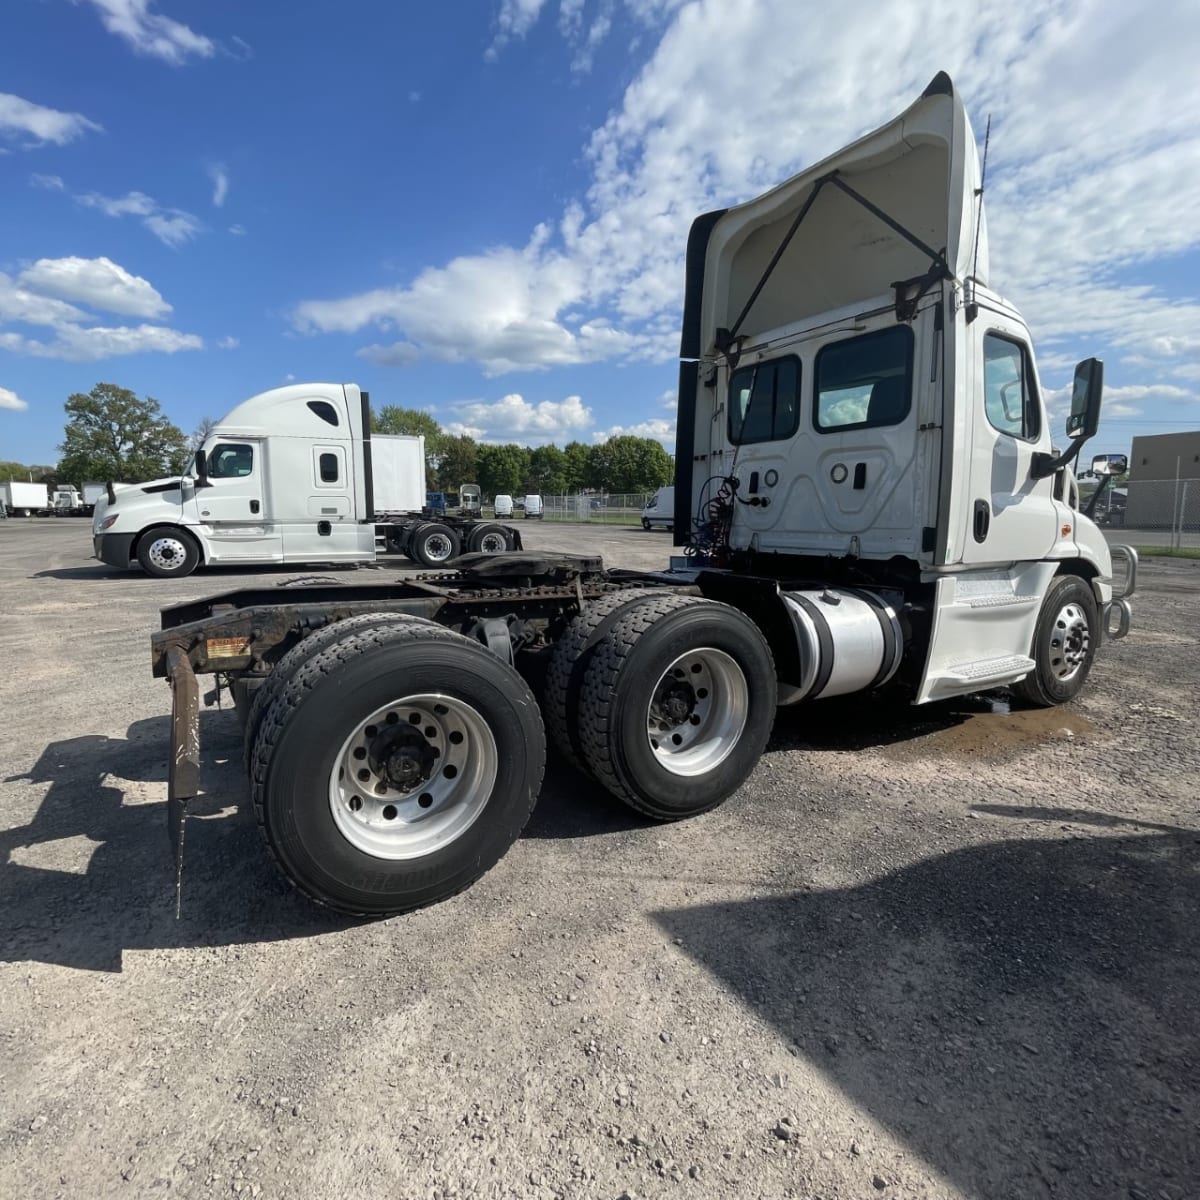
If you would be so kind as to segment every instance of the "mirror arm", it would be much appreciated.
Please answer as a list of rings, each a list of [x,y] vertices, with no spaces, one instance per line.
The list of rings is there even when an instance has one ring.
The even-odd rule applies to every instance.
[[[1040,479],[1051,476],[1058,470],[1072,463],[1077,457],[1082,448],[1089,439],[1085,436],[1073,440],[1067,450],[1062,454],[1057,456],[1043,452],[1033,453],[1031,464],[1031,478]]]
[[[1113,477],[1110,475],[1103,475],[1096,489],[1083,510],[1083,514],[1091,519],[1101,497],[1111,482]]]

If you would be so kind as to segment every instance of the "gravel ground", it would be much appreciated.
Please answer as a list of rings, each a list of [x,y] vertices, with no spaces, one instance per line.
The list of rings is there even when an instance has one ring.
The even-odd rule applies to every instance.
[[[166,584],[92,563],[85,522],[9,520],[0,534],[0,1196],[489,1197],[1090,1197],[1177,1200],[1200,1195],[1200,808],[1197,801],[1200,562],[1146,561],[1132,636],[1104,651],[1080,702],[1054,712],[1008,712],[1001,696],[912,710],[833,702],[780,712],[769,752],[736,798],[709,816],[669,828],[644,823],[555,761],[527,834],[481,883],[445,904],[388,922],[348,923],[315,910],[277,878],[245,810],[238,724],[229,710],[202,714],[204,796],[189,828],[182,919],[176,922],[164,817],[169,693],[149,672],[148,639],[161,604],[238,586],[249,578],[224,570]],[[533,526],[532,546],[602,552],[614,565],[657,565],[670,553],[665,534]]]

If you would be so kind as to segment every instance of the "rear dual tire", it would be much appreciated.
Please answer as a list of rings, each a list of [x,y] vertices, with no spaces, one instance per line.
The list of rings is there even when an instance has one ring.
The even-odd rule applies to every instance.
[[[675,820],[708,811],[725,801],[749,776],[765,748],[773,724],[776,702],[776,677],[771,653],[759,629],[743,614],[732,607],[692,596],[646,592],[618,594],[580,615],[560,644],[561,660],[551,665],[547,687],[546,720],[566,758],[585,768],[614,795],[636,811],[659,820]]]
[[[382,917],[440,901],[469,886],[501,858],[527,823],[539,790],[544,767],[545,741],[540,715],[526,684],[514,670],[478,643],[428,622],[406,620],[352,630],[306,657],[263,714],[252,751],[251,786],[256,816],[267,846],[288,879],[311,899],[345,914]]]

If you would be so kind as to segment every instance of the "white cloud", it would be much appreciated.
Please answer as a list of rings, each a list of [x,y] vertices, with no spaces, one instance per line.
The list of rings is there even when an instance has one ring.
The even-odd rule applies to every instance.
[[[240,345],[239,339],[233,336],[225,336],[218,339],[216,343],[217,348],[224,350],[228,350],[236,348]]]
[[[592,413],[579,396],[569,396],[561,401],[543,401],[532,404],[519,394],[512,393],[495,402],[475,401],[451,405],[456,418],[443,425],[452,434],[465,434],[485,442],[518,441],[531,444],[560,443],[578,438],[593,421]]]
[[[223,206],[228,193],[229,181],[226,168],[220,164],[213,164],[208,168],[210,179],[212,180],[214,189],[212,199],[213,205],[219,208]]]
[[[133,275],[107,257],[92,259],[69,257],[58,259],[40,259],[20,273],[19,282],[32,291],[65,300],[83,303],[95,309],[137,317],[155,319],[170,313],[173,308],[146,279]]]
[[[0,272],[0,349],[16,354],[73,361],[93,361],[125,354],[152,352],[170,353],[204,348],[200,336],[149,323],[132,326],[95,325],[96,317],[84,309],[59,297],[65,296],[99,310],[133,316],[159,317],[172,310],[149,281],[135,276],[107,258],[89,259],[39,259],[14,280]],[[23,326],[50,331],[48,335],[25,333]]]
[[[16,392],[0,386],[0,410],[24,411],[28,409],[28,403],[19,397]]]
[[[594,443],[603,443],[616,436],[629,435],[654,439],[659,441],[668,447],[674,447],[676,430],[674,422],[663,419],[653,418],[627,426],[615,425],[604,431],[595,431],[592,435]]]
[[[1200,251],[1200,93],[1194,85],[1194,46],[1200,43],[1200,7],[1190,0],[1160,0],[1151,22],[1139,10],[1098,0],[1027,0],[979,9],[956,0],[881,0],[868,11],[796,4],[793,0],[744,0],[732,15],[728,0],[626,0],[626,4],[561,0],[552,7],[570,56],[625,16],[662,33],[616,106],[586,142],[587,187],[534,230],[524,246],[498,246],[428,266],[404,286],[298,305],[295,326],[313,332],[388,331],[366,352],[377,361],[475,361],[491,372],[633,357],[650,361],[674,356],[682,300],[683,256],[690,221],[699,213],[747,199],[901,111],[943,67],[959,81],[981,132],[983,113],[994,116],[988,180],[993,282],[1020,304],[1046,353],[1047,372],[1067,375],[1077,351],[1145,357],[1144,384],[1185,372],[1200,354],[1200,299],[1167,294],[1157,264]],[[504,0],[491,50],[526,36],[545,9],[543,0]]]
[[[229,227],[228,232],[234,236],[244,236],[246,233],[246,229],[240,224],[235,224]]]
[[[191,56],[209,58],[215,53],[216,45],[209,37],[196,33],[184,24],[152,11],[153,0],[89,0],[99,13],[105,30],[123,39],[137,54],[157,58],[172,65],[181,65]]]
[[[34,173],[30,177],[30,186],[46,190],[64,190],[65,186],[63,179],[59,176]]]
[[[157,210],[157,203],[149,196],[139,191],[131,191],[123,197],[111,198],[94,192],[76,196],[75,200],[83,206],[97,209],[110,217],[120,217],[128,215],[148,216]]]
[[[497,58],[499,50],[509,41],[522,39],[534,25],[546,0],[502,0],[501,7],[497,19],[497,31],[493,41],[485,53],[485,59],[492,62]]]
[[[87,316],[81,309],[60,300],[39,295],[0,272],[0,322],[14,322],[42,326],[52,326],[86,320]]]
[[[381,289],[340,300],[303,302],[293,315],[297,329],[309,332],[354,332],[369,326],[402,330],[409,336],[391,345],[370,345],[360,353],[383,365],[408,365],[424,356],[445,362],[478,361],[490,375],[518,369],[574,364],[665,350],[651,338],[618,330],[602,318],[571,323],[555,318],[580,298],[582,281],[578,266],[565,255],[545,251],[548,231],[541,227],[523,250],[504,248],[477,256],[456,259],[445,267],[426,270],[407,288]]]
[[[175,249],[194,239],[202,229],[200,222],[192,215],[179,210],[170,210],[147,217],[143,224],[165,244]]]
[[[0,136],[15,140],[26,138],[33,139],[32,146],[49,142],[64,146],[89,131],[100,131],[102,127],[78,113],[64,112],[39,105],[12,94],[0,93]]]
[[[112,218],[131,216],[141,217],[143,225],[166,245],[176,248],[194,239],[203,229],[203,225],[194,215],[183,210],[163,207],[152,197],[140,191],[132,191],[121,197],[109,197],[95,192],[75,196],[76,203],[98,210]]]
[[[95,361],[117,356],[148,352],[167,353],[203,349],[204,342],[199,336],[160,326],[144,324],[136,327],[60,326],[53,341],[38,341],[13,332],[0,332],[0,348],[35,357],[62,359],[69,361]]]
[[[591,71],[596,51],[610,33],[612,26],[612,18],[609,12],[602,11],[591,24],[586,37],[579,46],[571,63],[571,71],[580,74],[585,74]]]

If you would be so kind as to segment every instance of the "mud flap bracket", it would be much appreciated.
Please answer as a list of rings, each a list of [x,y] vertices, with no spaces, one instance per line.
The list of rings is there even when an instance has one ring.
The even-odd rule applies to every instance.
[[[185,822],[188,804],[199,794],[199,686],[190,662],[183,650],[173,646],[167,652],[167,672],[172,691],[172,733],[169,767],[167,815],[168,831],[175,864],[176,888],[176,918],[180,915]]]

